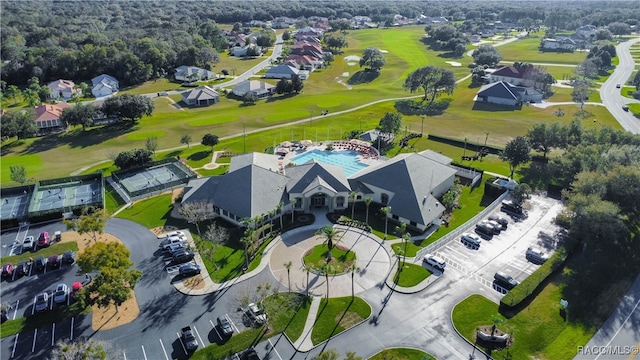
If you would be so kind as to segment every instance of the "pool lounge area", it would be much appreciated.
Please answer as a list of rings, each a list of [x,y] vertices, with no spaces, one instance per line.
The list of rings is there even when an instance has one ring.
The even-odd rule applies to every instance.
[[[369,165],[363,163],[358,160],[359,153],[353,150],[335,151],[329,151],[316,149],[305,152],[290,159],[290,161],[297,165],[301,165],[311,160],[315,160],[325,164],[336,165],[342,167],[345,173],[345,176],[348,177],[368,167]]]

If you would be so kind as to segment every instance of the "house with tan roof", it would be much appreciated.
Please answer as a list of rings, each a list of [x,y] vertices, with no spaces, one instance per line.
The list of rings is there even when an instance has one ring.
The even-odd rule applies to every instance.
[[[42,134],[45,133],[66,131],[68,125],[60,120],[63,110],[70,107],[66,102],[62,102],[54,105],[45,104],[35,107],[36,117],[35,122],[38,128],[38,133]]]
[[[255,80],[246,80],[241,82],[236,86],[232,89],[232,93],[237,96],[241,97],[248,93],[253,95],[259,98],[264,98],[274,94],[275,92],[275,86],[268,83]]]
[[[75,88],[75,83],[70,80],[66,80],[61,79],[51,82],[47,85],[50,90],[50,98],[53,100],[57,100],[61,99],[67,101],[71,99],[73,95],[80,92]]]
[[[175,69],[175,73],[174,78],[178,81],[186,81],[191,82],[196,81],[207,80],[215,78],[215,73],[211,71],[197,67],[193,66],[187,66],[183,65]]]

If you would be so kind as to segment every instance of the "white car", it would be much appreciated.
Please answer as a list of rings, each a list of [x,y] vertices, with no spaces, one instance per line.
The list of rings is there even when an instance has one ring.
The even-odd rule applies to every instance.
[[[22,252],[33,251],[35,247],[35,238],[32,236],[28,236],[23,240],[22,247]]]
[[[158,235],[157,238],[160,239],[166,239],[171,237],[180,236],[184,237],[186,236],[184,232],[182,231],[172,231],[170,232]]]
[[[541,264],[548,260],[549,256],[540,249],[538,248],[533,247],[529,247],[526,252],[526,257],[530,262]]]
[[[254,303],[249,303],[248,308],[247,314],[251,319],[254,323],[261,325],[265,323],[266,323],[266,319],[267,315],[263,312],[265,311],[261,309]]]
[[[423,262],[425,262],[435,268],[441,271],[446,267],[446,263],[445,263],[444,259],[432,254],[426,254],[423,259]]]
[[[62,283],[58,284],[55,291],[53,295],[53,299],[54,303],[58,303],[57,304],[66,302],[68,293],[68,288],[65,283]]]

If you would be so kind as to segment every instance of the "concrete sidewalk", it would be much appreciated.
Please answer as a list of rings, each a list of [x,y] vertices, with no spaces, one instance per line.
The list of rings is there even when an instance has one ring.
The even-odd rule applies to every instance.
[[[306,352],[313,349],[314,345],[311,339],[311,333],[315,324],[321,300],[321,297],[312,297],[312,301],[308,315],[305,324],[304,328],[300,337],[293,343],[293,347],[302,352]]]

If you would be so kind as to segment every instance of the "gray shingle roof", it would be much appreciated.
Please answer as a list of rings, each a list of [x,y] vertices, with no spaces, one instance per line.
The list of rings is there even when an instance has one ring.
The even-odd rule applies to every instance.
[[[388,204],[392,209],[392,213],[420,224],[428,224],[441,215],[445,208],[430,194],[433,188],[455,175],[456,170],[449,167],[420,154],[401,154],[380,165],[365,169],[354,178],[349,180],[353,188],[358,187],[357,182],[382,189],[390,196]]]
[[[517,100],[519,96],[513,91],[511,86],[507,83],[500,81],[494,83],[488,84],[481,87],[477,94],[478,96],[482,96]]]
[[[315,161],[311,161],[305,164],[286,168],[285,172],[289,179],[287,186],[289,193],[303,193],[314,180],[319,177],[325,182],[327,186],[338,192],[350,191],[350,187],[342,168],[338,166],[320,163]]]
[[[232,172],[243,167],[250,165],[257,165],[263,168],[272,170],[277,172],[278,166],[278,156],[271,154],[259,153],[253,152],[255,153],[250,153],[236,156],[232,158],[228,172]]]

